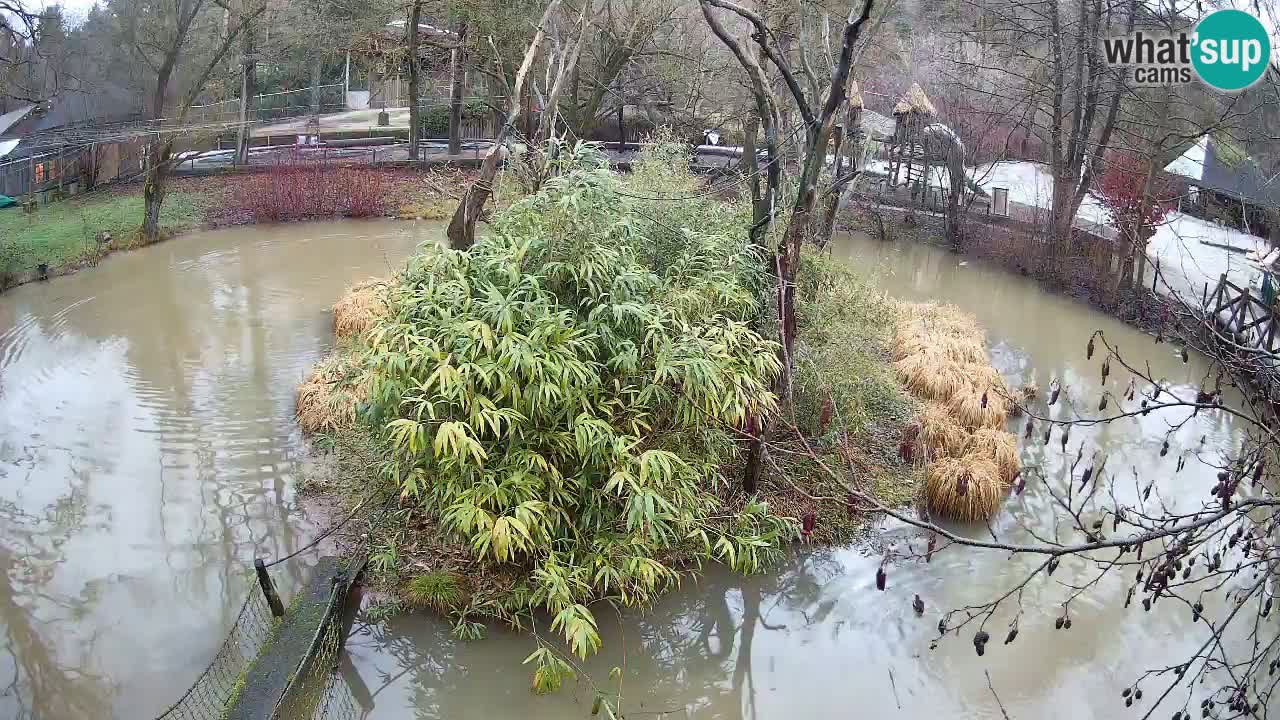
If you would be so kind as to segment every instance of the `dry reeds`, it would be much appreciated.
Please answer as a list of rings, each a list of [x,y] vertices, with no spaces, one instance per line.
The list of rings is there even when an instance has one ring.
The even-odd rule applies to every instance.
[[[1008,407],[1005,399],[994,390],[966,385],[953,394],[948,402],[948,406],[962,425],[972,431],[988,428],[1003,428],[1008,418]]]
[[[936,109],[918,83],[913,83],[896,104],[892,113],[896,115],[915,113],[930,116],[936,115]]]
[[[960,450],[959,455],[970,455],[992,459],[995,463],[1005,484],[1011,482],[1021,468],[1016,440],[1013,435],[1001,429],[985,428],[968,435]]]
[[[988,361],[982,331],[974,317],[952,306],[911,304],[903,305],[893,344],[894,366],[901,381],[925,404],[915,425],[919,428],[916,442],[926,463],[925,503],[931,511],[956,519],[970,521],[985,518],[994,513],[1019,467],[1016,439],[1004,429],[1011,409],[1009,388]]]
[[[942,458],[930,463],[926,471],[925,498],[927,507],[931,512],[958,520],[969,522],[987,519],[998,508],[1008,485],[1002,480],[996,463],[987,458],[974,455]]]
[[[355,425],[357,406],[368,397],[371,386],[371,376],[346,357],[332,356],[321,362],[304,382],[299,385],[296,391],[296,416],[300,427],[305,433],[332,432]]]
[[[916,438],[926,458],[937,458],[961,453],[969,439],[965,428],[956,423],[949,409],[936,403],[925,403],[918,419],[919,432]]]
[[[384,279],[371,279],[351,287],[343,297],[333,306],[334,328],[335,336],[339,338],[349,338],[361,336],[370,330],[389,310],[386,295],[388,288],[388,281]]]

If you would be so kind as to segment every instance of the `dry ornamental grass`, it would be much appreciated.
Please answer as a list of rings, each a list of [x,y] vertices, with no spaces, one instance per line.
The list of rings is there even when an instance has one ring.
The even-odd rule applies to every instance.
[[[354,286],[333,306],[334,328],[335,336],[340,339],[348,339],[361,337],[371,329],[377,321],[387,313],[388,309],[386,294],[390,282],[385,279],[370,279]]]
[[[954,307],[923,304],[904,304],[893,341],[894,367],[903,383],[926,404],[917,420],[919,455],[927,462],[924,501],[930,511],[956,520],[973,521],[988,518],[997,510],[1020,466],[1015,438],[1003,428],[1011,413],[1008,387],[988,361],[982,331],[974,317]]]
[[[308,378],[296,390],[296,412],[299,425],[305,433],[330,433],[355,425],[357,406],[368,398],[372,377],[349,358],[338,356],[331,356],[320,363]]]

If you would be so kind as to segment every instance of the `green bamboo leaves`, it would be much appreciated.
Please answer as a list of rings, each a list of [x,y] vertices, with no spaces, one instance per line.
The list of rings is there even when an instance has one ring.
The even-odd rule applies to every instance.
[[[746,572],[758,571],[774,558],[793,527],[757,502],[736,513],[726,512],[713,492],[727,483],[721,471],[735,462],[739,449],[728,429],[777,410],[770,388],[779,371],[777,345],[752,331],[762,279],[761,263],[745,234],[750,211],[706,198],[656,210],[620,193],[621,182],[591,149],[577,148],[564,173],[494,217],[489,234],[464,253],[432,247],[422,248],[391,290],[392,315],[371,333],[367,361],[375,380],[366,416],[382,429],[405,495],[438,519],[441,529],[468,543],[476,558],[518,566],[527,572],[528,591],[511,614],[544,607],[574,654],[584,657],[598,650],[600,638],[588,604],[603,597],[644,605],[678,581],[679,573],[664,563],[678,551],[722,561]],[[641,162],[634,178],[646,195],[681,188],[690,183],[685,166]],[[536,663],[535,691],[558,688],[568,671],[553,654],[539,650],[527,662]]]

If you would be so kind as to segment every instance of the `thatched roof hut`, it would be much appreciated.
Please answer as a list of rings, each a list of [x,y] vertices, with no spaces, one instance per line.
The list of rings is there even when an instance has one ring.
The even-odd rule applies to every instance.
[[[860,110],[864,108],[864,103],[857,80],[850,79],[847,94],[850,107],[856,109]]]
[[[893,111],[894,115],[917,114],[929,116],[936,115],[936,109],[918,83],[913,83],[895,106]]]

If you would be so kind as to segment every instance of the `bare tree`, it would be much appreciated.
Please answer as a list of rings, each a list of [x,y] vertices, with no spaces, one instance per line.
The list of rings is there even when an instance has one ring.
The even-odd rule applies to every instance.
[[[841,35],[841,46],[832,67],[824,98],[818,103],[820,88],[815,79],[811,85],[812,98],[802,87],[764,17],[755,12],[728,0],[699,0],[704,16],[712,30],[737,58],[750,79],[752,91],[765,130],[766,162],[769,172],[764,198],[768,204],[762,217],[752,228],[753,240],[761,241],[760,231],[774,218],[780,156],[777,131],[780,115],[775,95],[762,66],[765,61],[778,72],[800,117],[805,134],[795,195],[779,246],[772,256],[777,283],[776,309],[778,321],[782,372],[779,379],[779,396],[785,399],[790,397],[790,381],[794,342],[797,334],[795,308],[795,281],[802,245],[818,224],[812,218],[819,192],[817,185],[821,170],[825,167],[827,150],[835,120],[846,105],[850,72],[858,39],[871,14],[874,0],[864,0],[860,13],[850,12]],[[747,492],[755,492],[762,468],[762,442],[770,430],[766,427],[759,427],[750,443],[743,485]],[[750,37],[763,61],[747,51],[721,24],[712,8],[729,11],[746,22],[752,29]],[[806,64],[806,74],[813,79],[815,74]]]
[[[550,23],[560,6],[560,0],[551,0],[544,11],[535,32],[526,49],[522,62],[508,91],[508,111],[504,122],[497,132],[492,145],[482,161],[479,176],[465,191],[451,219],[447,232],[451,247],[460,250],[467,250],[474,244],[476,226],[492,193],[499,162],[505,151],[505,141],[524,111],[521,100],[524,90],[526,79],[540,51]]]
[[[419,150],[421,129],[420,106],[420,85],[419,30],[422,8],[422,0],[411,0],[408,21],[406,25],[408,57],[410,118],[409,123],[409,159],[416,162],[419,158]]]
[[[148,147],[148,163],[144,188],[144,217],[141,231],[143,239],[149,242],[160,238],[160,213],[167,191],[167,183],[173,162],[174,132],[181,130],[191,109],[215,70],[220,66],[244,29],[266,10],[265,2],[234,11],[227,5],[218,4],[233,22],[210,51],[188,68],[179,67],[189,57],[201,30],[209,31],[215,23],[208,0],[175,0],[171,3],[140,2],[132,8],[137,14],[138,32],[133,48],[135,55],[155,73],[149,108],[150,116],[156,121],[162,121]],[[173,116],[166,118],[174,77],[182,69],[188,70],[190,79],[180,95]]]
[[[1103,4],[1102,0],[1074,0],[1060,3],[970,2],[967,9],[975,15],[974,29],[967,32],[979,50],[959,60],[956,72],[969,79],[965,92],[971,96],[989,98],[992,105],[1024,106],[1030,124],[1047,147],[1054,183],[1049,222],[1052,243],[1048,271],[1060,273],[1071,251],[1071,234],[1075,216],[1088,193],[1117,121],[1122,100],[1128,90],[1125,70],[1108,66],[1100,51],[1101,37],[1132,32],[1140,8],[1137,0]]]

